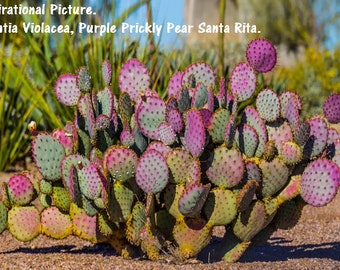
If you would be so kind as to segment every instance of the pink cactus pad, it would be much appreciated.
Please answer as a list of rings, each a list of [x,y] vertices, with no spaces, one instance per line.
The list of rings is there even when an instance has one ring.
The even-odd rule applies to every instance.
[[[69,106],[76,106],[81,95],[81,92],[77,85],[77,79],[75,75],[71,74],[64,74],[59,77],[56,83],[55,89],[56,95],[59,101],[63,104]]]
[[[318,159],[311,162],[307,167],[303,173],[302,176],[300,191],[301,197],[309,204],[316,206],[324,206],[332,200],[336,194],[339,186],[340,170],[337,164],[332,161],[324,159]]]
[[[34,194],[34,189],[33,185],[29,179],[23,174],[17,174],[12,176],[9,180],[7,185],[8,189],[8,194],[12,204],[15,205],[26,205],[30,203],[33,198]]]
[[[53,206],[54,207],[49,207],[43,210],[41,214],[41,219],[42,233],[50,237],[57,239],[62,239],[72,234],[72,223],[69,215],[62,213],[58,208]]]
[[[158,133],[160,141],[164,143],[166,145],[172,145],[176,140],[176,134],[171,125],[167,122],[162,122],[158,127]]]
[[[147,151],[152,149],[157,151],[161,153],[164,156],[162,157],[166,157],[169,152],[171,151],[171,147],[168,146],[161,142],[157,141],[152,141],[154,142],[151,142],[148,146],[146,150]]]
[[[112,75],[112,69],[109,61],[107,60],[105,60],[102,65],[102,72],[103,78],[105,85],[109,85],[111,81]]]
[[[186,112],[184,116],[185,120],[185,124],[186,128],[185,129],[184,140],[186,149],[188,149],[193,156],[196,157],[200,156],[203,152],[206,138],[206,133],[202,117],[199,111],[195,109],[191,109]]]
[[[39,235],[41,228],[40,220],[40,216],[39,212],[37,208],[33,206],[15,206],[10,209],[8,213],[8,230],[14,237],[20,241],[30,241]]]
[[[202,62],[198,62],[193,64],[186,68],[183,74],[182,83],[182,85],[185,85],[190,86],[191,84],[190,79],[191,81],[192,76],[194,76],[196,83],[196,84],[201,83],[207,87],[208,88],[214,88],[215,86],[215,76],[213,70],[208,64]]]
[[[264,152],[264,148],[266,143],[268,139],[268,135],[265,123],[264,122],[261,118],[260,115],[256,109],[250,106],[247,106],[244,110],[242,117],[242,123],[245,123],[253,127],[258,135],[259,139],[259,141],[257,149],[255,155],[258,157],[262,156]]]
[[[138,126],[142,134],[151,139],[155,140],[159,140],[158,126],[165,121],[166,115],[165,117],[166,106],[164,101],[160,98],[151,96],[146,98],[146,100],[141,102],[138,107],[136,114],[136,118]]]
[[[340,94],[331,94],[326,100],[323,107],[324,114],[327,119],[330,123],[339,123],[340,121]]]
[[[206,172],[207,176],[211,182],[221,187],[230,188],[238,184],[242,180],[245,169],[245,165],[241,154],[236,148],[229,149],[222,145],[222,146],[215,148],[214,153],[214,157],[211,165]]]
[[[184,127],[184,123],[181,115],[177,109],[171,109],[166,111],[166,120],[171,126],[174,132],[180,132]]]
[[[91,164],[89,165],[84,167],[78,170],[78,174],[79,186],[82,193],[84,195],[88,198],[94,200],[94,199],[99,197],[101,193],[103,186],[102,176],[99,169],[98,168],[95,164]]]
[[[306,143],[305,143],[303,151],[305,157],[315,157],[322,153],[326,146],[328,137],[328,125],[324,118],[320,116],[316,116],[307,121],[310,127],[310,136]]]
[[[74,139],[73,134],[66,131],[66,130],[61,129],[57,129],[53,131],[52,136],[59,140],[60,143],[64,146],[65,152],[67,155],[72,153],[74,149],[74,145],[75,143]]]
[[[129,59],[122,67],[119,76],[119,87],[122,92],[127,92],[130,96],[133,101],[137,102],[140,98],[143,93],[149,88],[150,84],[150,78],[148,70],[145,65],[140,62],[139,60],[135,59]]]
[[[182,84],[183,72],[179,72],[181,71],[174,73],[170,79],[168,86],[168,94],[169,98],[171,96],[178,98],[178,96],[182,88]]]
[[[136,166],[138,157],[134,151],[126,147],[122,146],[112,146],[104,153],[103,160],[104,172],[107,177],[109,173],[113,178],[115,180],[121,181],[123,182],[129,179],[134,176]]]
[[[136,182],[140,188],[142,188],[146,193],[151,194],[155,194],[160,192],[164,189],[168,182],[169,176],[169,170],[165,159],[162,154],[155,150],[148,150],[141,156],[138,162],[136,169]]]
[[[246,52],[246,56],[249,64],[257,71],[263,73],[268,72],[273,69],[276,63],[277,59],[276,49],[275,48],[272,43],[265,39],[259,38],[261,39],[256,39],[250,42],[247,47]]]
[[[250,98],[253,94],[255,90],[256,86],[256,75],[254,71],[251,66],[250,66],[246,63],[239,63],[239,64],[235,66],[232,72],[230,82],[230,88],[234,98],[239,102],[245,101],[246,100]]]

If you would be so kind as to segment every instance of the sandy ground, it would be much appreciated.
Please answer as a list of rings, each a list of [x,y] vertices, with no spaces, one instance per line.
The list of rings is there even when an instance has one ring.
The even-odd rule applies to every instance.
[[[164,261],[160,262],[150,262],[146,258],[130,259],[124,259],[116,254],[109,245],[94,245],[72,236],[62,240],[53,240],[42,235],[28,243],[21,243],[13,238],[7,231],[0,235],[0,269],[101,269],[160,269],[164,270],[173,269],[257,269],[266,270],[287,269],[304,269],[308,270],[315,269],[340,269],[340,194],[327,206],[321,208],[305,207],[299,223],[289,231],[280,230],[274,233],[268,242],[250,247],[238,263],[228,264],[224,262],[214,262],[214,258],[218,251],[218,245],[222,238],[215,237],[209,247],[199,256],[199,260],[193,260],[185,264]],[[0,180],[6,180],[10,175],[0,173]]]

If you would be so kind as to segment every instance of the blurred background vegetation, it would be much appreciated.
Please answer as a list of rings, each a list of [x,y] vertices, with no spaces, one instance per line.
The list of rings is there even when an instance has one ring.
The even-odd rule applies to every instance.
[[[128,58],[137,57],[149,67],[152,77],[152,88],[164,96],[170,76],[195,61],[204,61],[216,68],[216,74],[227,76],[235,62],[244,60],[244,46],[252,38],[258,36],[239,36],[239,41],[221,34],[218,43],[210,42],[201,36],[196,41],[194,36],[187,36],[184,44],[175,48],[163,49],[153,35],[149,35],[145,42],[128,36],[118,39],[113,34],[100,37],[93,35],[68,35],[41,33],[34,34],[26,33],[19,29],[19,33],[15,34],[0,33],[0,171],[10,170],[29,153],[31,137],[27,130],[27,123],[32,120],[37,122],[40,130],[49,130],[62,127],[67,120],[72,118],[74,111],[59,104],[54,94],[53,87],[58,76],[64,73],[75,73],[79,67],[86,65],[89,69],[97,90],[101,87],[100,67],[103,60],[109,59],[113,67],[112,90],[118,95],[117,77],[121,66]],[[261,36],[272,40],[278,48],[284,47],[284,52],[278,62],[278,66],[273,74],[270,74],[265,83],[278,91],[287,89],[301,93],[307,110],[306,117],[320,111],[323,99],[331,92],[340,92],[339,72],[340,68],[340,46],[330,48],[325,46],[331,35],[338,34],[340,3],[336,0],[282,0],[278,1],[264,0],[221,0],[207,1],[195,0],[195,9],[188,9],[193,0],[186,0],[184,12],[186,23],[190,24],[191,12],[196,14],[196,19],[203,21],[205,15],[197,15],[197,10],[208,12],[203,5],[210,3],[210,8],[217,12],[217,21],[230,23],[224,19],[234,16],[250,21],[254,21],[262,31]],[[153,22],[152,5],[161,5],[163,0],[136,0],[121,13],[117,15],[117,6],[120,1],[103,0],[96,10],[96,15],[88,17],[70,16],[43,16],[36,15],[14,16],[0,16],[0,25],[9,22],[19,25],[22,21],[52,24],[67,24],[75,29],[80,20],[98,24],[109,22],[119,25],[140,9],[145,9],[148,16],[144,19]],[[88,5],[90,0],[86,1],[47,0],[39,1],[0,0],[0,4],[6,6],[18,4],[29,5],[40,5],[44,3],[48,6],[52,3],[80,6]],[[291,60],[285,62],[285,56]]]

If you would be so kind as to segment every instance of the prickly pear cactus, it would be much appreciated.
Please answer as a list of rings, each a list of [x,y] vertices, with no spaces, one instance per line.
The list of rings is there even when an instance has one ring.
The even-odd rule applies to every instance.
[[[277,61],[275,47],[266,39],[256,39],[248,44],[245,60],[235,66],[229,78],[217,78],[212,67],[205,63],[194,63],[185,69],[174,73],[168,83],[168,96],[164,99],[150,88],[151,77],[146,66],[137,59],[129,59],[118,71],[119,98],[114,95],[111,88],[113,70],[109,62],[105,61],[102,66],[102,80],[94,84],[86,67],[81,67],[77,73],[61,75],[56,81],[55,92],[57,99],[63,104],[75,108],[75,118],[60,129],[49,132],[39,132],[34,125],[30,125],[33,137],[32,148],[33,158],[41,176],[37,178],[28,172],[18,173],[0,187],[0,233],[7,230],[20,241],[30,241],[41,233],[60,240],[72,234],[95,243],[107,242],[124,257],[131,256],[133,248],[143,252],[152,260],[162,259],[164,251],[184,260],[195,256],[210,242],[214,226],[226,226],[224,261],[231,262],[238,260],[250,244],[260,239],[262,230],[276,228],[290,228],[298,222],[303,205],[323,206],[332,201],[339,189],[340,175],[340,133],[330,125],[340,123],[340,94],[333,94],[325,102],[322,115],[316,115],[309,119],[301,119],[302,100],[296,93],[289,91],[278,93],[268,86],[263,86],[258,76],[273,69]],[[92,85],[101,85],[102,89],[92,89]]]

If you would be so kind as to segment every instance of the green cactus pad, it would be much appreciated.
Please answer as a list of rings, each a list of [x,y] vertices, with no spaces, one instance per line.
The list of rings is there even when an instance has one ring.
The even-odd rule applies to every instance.
[[[119,229],[116,224],[110,221],[108,216],[106,212],[102,211],[103,212],[98,212],[97,218],[98,222],[98,226],[100,233],[107,237],[113,236],[114,234],[118,232]]]
[[[279,156],[284,162],[284,163],[288,165],[292,165],[296,164],[302,160],[302,150],[300,146],[294,142],[290,141],[288,141],[283,143],[282,143],[280,147],[278,149]]]
[[[86,196],[82,195],[81,198],[81,204],[80,204],[82,208],[88,216],[92,217],[97,215],[98,213],[98,207],[97,209],[95,202],[94,204],[94,200],[88,199]]]
[[[62,239],[72,234],[72,223],[69,215],[63,213],[56,207],[50,207],[48,208],[43,210],[41,214],[41,229],[42,233],[50,237],[57,239]]]
[[[166,187],[166,188],[164,192],[164,201],[165,207],[169,213],[170,214],[177,220],[178,220],[184,217],[183,216],[180,212],[178,208],[179,200],[182,195],[185,191],[185,186],[180,184],[174,185],[176,184],[171,184]]]
[[[256,192],[257,189],[259,185],[258,181],[254,180],[248,180],[237,195],[237,210],[240,212],[242,212],[246,210],[250,205],[254,199]]]
[[[208,64],[202,62],[198,62],[189,66],[184,70],[182,80],[182,85],[185,85],[191,87],[191,78],[194,77],[195,79],[196,85],[200,83],[204,85],[208,88],[213,88],[214,90],[215,84],[215,76],[213,70]]]
[[[202,219],[196,218],[198,219],[194,219],[188,218],[190,219],[183,219],[177,222],[174,228],[173,232],[174,238],[178,245],[178,254],[180,258],[185,259],[195,256],[210,242],[211,236],[211,231],[210,227],[206,226],[206,222]]]
[[[68,191],[71,197],[72,201],[76,201],[80,199],[80,190],[78,180],[78,175],[77,173],[79,166],[87,166],[91,163],[90,162],[87,158],[81,155],[77,154],[72,154],[74,155],[69,155],[64,158],[61,163],[62,180],[64,186]]]
[[[166,122],[161,122],[163,123],[160,123],[157,130],[160,141],[164,143],[166,145],[171,145],[175,142],[177,137],[175,132],[170,124]]]
[[[150,84],[150,76],[148,70],[145,65],[136,59],[130,59],[123,65],[119,74],[119,87],[122,92],[128,93],[133,101],[136,102],[140,99],[141,95],[149,88]]]
[[[316,116],[309,120],[308,119],[308,123],[310,127],[310,135],[307,141],[304,146],[303,150],[303,154],[305,158],[311,158],[316,157],[322,153],[326,146],[328,137],[328,126],[326,121],[323,117],[319,116]]]
[[[236,200],[236,196],[231,190],[225,189],[216,188],[211,190],[208,196],[205,204],[203,208],[203,211],[208,221],[208,226],[225,226],[229,224],[233,221],[237,214]]]
[[[265,145],[268,139],[268,136],[266,126],[264,122],[261,118],[259,113],[252,107],[248,106],[244,109],[242,117],[242,123],[248,124],[249,125],[253,127],[258,135],[259,142],[255,155],[260,158],[263,154]]]
[[[264,205],[261,201],[257,201],[252,203],[250,207],[249,207],[243,212],[239,213],[238,217],[236,221],[233,225],[233,232],[241,241],[246,242],[250,241],[257,233],[263,229],[267,221],[267,217],[266,210]]]
[[[236,132],[237,124],[237,118],[234,116],[236,115],[230,115],[229,118],[228,122],[227,122],[224,136],[225,140],[225,141],[227,148],[231,148],[233,146]]]
[[[187,217],[194,217],[198,216],[204,204],[209,193],[210,188],[210,184],[208,184],[204,186],[196,184],[194,184],[187,188],[186,190],[181,196],[178,203],[178,208],[181,213],[182,214]]]
[[[81,95],[81,92],[77,84],[77,79],[75,75],[71,74],[64,74],[59,77],[56,83],[55,88],[55,92],[58,99],[61,103],[68,106],[72,106],[77,105],[79,99]]]
[[[129,218],[126,223],[126,237],[129,242],[134,245],[140,245],[140,240],[141,242],[140,236],[142,228],[145,226],[146,222],[146,211],[144,206],[141,202],[137,202],[134,206],[132,210],[132,212]]]
[[[113,185],[112,189],[109,190],[109,198],[108,205],[107,209],[110,220],[114,222],[126,222],[128,219],[131,213],[132,207],[135,199],[133,191],[122,184],[118,182]]]
[[[199,157],[202,153],[203,152],[206,139],[206,133],[202,118],[202,117],[199,111],[195,109],[189,109],[184,115],[185,129],[184,138],[184,142],[185,148],[189,150],[191,154],[195,157]]]
[[[53,201],[55,205],[59,209],[64,212],[68,212],[70,207],[71,201],[71,199],[69,193],[66,188],[55,186],[57,187],[53,187],[53,193],[52,195]]]
[[[60,142],[55,138],[51,135],[44,133],[40,133],[33,139],[32,146],[33,158],[38,168],[41,173],[46,179],[51,181],[55,181],[61,178],[61,173],[60,166],[62,160],[65,156],[65,152],[64,148]]]
[[[91,139],[94,140],[96,137],[96,126],[95,117],[93,109],[91,97],[89,93],[87,93],[80,98],[77,107],[80,114],[83,118],[85,122],[85,127]]]
[[[253,157],[255,154],[257,147],[258,147],[259,139],[255,129],[251,126],[246,124],[241,124],[236,131],[235,137],[236,141],[236,144],[242,153],[243,153],[248,157]]]
[[[52,205],[52,199],[51,195],[43,194],[44,193],[40,194],[39,199],[40,204],[45,208],[46,208]]]
[[[25,174],[14,174],[9,180],[7,184],[7,190],[11,205],[15,205],[20,206],[27,205],[33,200],[34,196],[34,189],[33,185],[28,177],[25,176]]]
[[[104,177],[101,173],[98,167],[94,164],[90,164],[90,165],[82,167],[81,169],[78,169],[78,180],[81,193],[87,197],[88,198],[93,200],[96,198],[100,197],[101,191],[103,187],[103,182],[102,178]]]
[[[99,235],[99,231],[97,229],[97,217],[95,216],[91,217],[87,215],[85,211],[73,203],[72,202],[70,209],[70,216],[72,221],[73,227],[73,234],[77,236],[82,239],[95,243],[99,242],[102,237],[102,236]]]
[[[252,67],[250,66],[246,63],[238,63],[234,68],[231,75],[230,82],[230,87],[232,94],[236,101],[240,102],[244,101],[248,99],[252,96],[255,91],[256,85],[256,75]]]
[[[155,150],[151,149],[143,153],[139,160],[137,164],[136,171],[136,182],[140,188],[144,190],[147,194],[155,194],[160,192],[164,189],[168,182],[169,178],[169,169],[167,165],[166,161],[162,154]]]
[[[178,108],[180,113],[182,113],[186,111],[191,108],[191,99],[189,93],[188,88],[184,87],[179,94],[178,99]]]
[[[197,84],[192,98],[192,108],[201,109],[207,104],[208,100],[208,89],[202,84]]]
[[[270,197],[272,196],[277,192],[287,183],[289,175],[289,170],[287,166],[278,158],[274,158],[271,162],[266,161],[262,161],[259,166],[262,172],[262,188],[261,192],[263,197]]]
[[[229,149],[222,145],[214,149],[214,153],[213,160],[211,165],[206,172],[208,177],[211,182],[220,187],[230,188],[235,186],[242,180],[245,168],[245,165],[243,161],[242,155],[236,148]]]
[[[5,229],[6,231],[7,226],[8,216],[8,212],[7,208],[3,202],[1,200],[0,202],[0,235]]]
[[[145,98],[146,100],[140,103],[137,109],[136,115],[136,119],[139,128],[142,134],[151,139],[155,140],[159,140],[158,128],[161,123],[165,121],[165,115],[166,105],[164,101],[160,98],[151,96]]]
[[[89,156],[90,152],[92,148],[93,147],[91,143],[91,139],[86,132],[80,129],[78,129],[78,153],[83,155],[85,156]]]
[[[229,111],[225,109],[219,109],[214,112],[214,113],[211,119],[211,122],[209,126],[208,125],[208,130],[213,142],[216,143],[222,143],[224,142],[226,126],[229,119],[230,115]]]
[[[102,114],[108,116],[106,117],[111,118],[112,115],[114,110],[114,98],[115,98],[112,91],[109,87],[105,87],[104,89],[98,92],[97,91],[96,98],[97,102],[96,105],[95,110],[96,108],[96,114],[98,115]]]
[[[103,165],[105,174],[107,177],[109,173],[114,180],[120,181],[122,182],[126,181],[134,176],[138,158],[135,152],[127,147],[121,146],[112,146],[104,153],[103,160]]]
[[[278,96],[273,90],[269,89],[263,89],[258,95],[256,101],[256,107],[259,114],[262,119],[268,122],[272,122],[278,119],[280,115],[280,101]]]
[[[17,239],[24,242],[33,240],[34,238],[38,236],[41,230],[40,217],[39,211],[36,207],[32,206],[25,206],[21,207],[17,206],[13,206],[8,212],[8,229],[11,234]]]
[[[105,85],[109,85],[111,81],[112,77],[112,69],[109,61],[108,60],[104,60],[106,61],[103,61],[102,66],[102,74]]]
[[[323,159],[318,159],[311,162],[306,168],[303,173],[300,188],[300,193],[305,202],[313,206],[322,206],[327,204],[333,199],[337,192],[340,182],[340,170],[338,166],[335,162],[329,160]]]
[[[128,93],[124,92],[122,92],[119,98],[119,103],[118,101],[119,107],[119,113],[121,114],[122,118],[128,121],[130,121],[131,117],[133,114],[133,108],[131,99]]]
[[[194,183],[199,183],[201,174],[200,167],[200,163],[197,158],[193,158],[187,150],[179,148],[172,149],[167,155],[166,160],[169,168],[171,172],[172,177],[171,181],[177,183],[187,183],[185,182]]]
[[[80,90],[85,93],[88,92],[90,92],[92,88],[91,81],[91,76],[88,69],[86,67],[82,67],[78,70],[76,78],[77,84]]]

